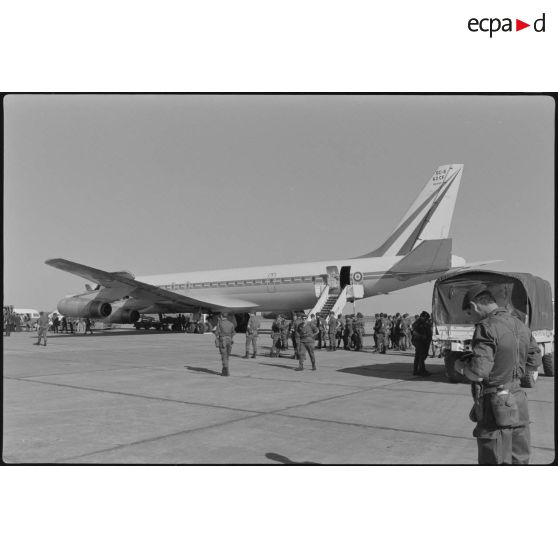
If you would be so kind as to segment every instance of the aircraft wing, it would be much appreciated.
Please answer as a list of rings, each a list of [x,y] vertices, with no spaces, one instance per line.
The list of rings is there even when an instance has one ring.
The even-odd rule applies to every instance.
[[[183,306],[190,306],[196,308],[202,307],[217,311],[225,309],[255,308],[254,304],[249,301],[229,298],[219,294],[210,297],[196,298],[187,296],[136,280],[130,272],[108,272],[64,259],[57,258],[46,260],[46,264],[96,283],[107,289],[104,297],[101,290],[99,298],[104,298],[110,303],[112,294],[112,300],[117,300],[127,295],[135,298],[144,300],[148,303],[162,305],[179,304]]]

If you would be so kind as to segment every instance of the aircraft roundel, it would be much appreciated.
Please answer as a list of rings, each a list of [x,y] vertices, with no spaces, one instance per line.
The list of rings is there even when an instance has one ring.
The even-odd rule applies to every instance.
[[[362,281],[363,277],[362,273],[360,272],[355,272],[353,275],[353,280],[357,282],[358,282]]]

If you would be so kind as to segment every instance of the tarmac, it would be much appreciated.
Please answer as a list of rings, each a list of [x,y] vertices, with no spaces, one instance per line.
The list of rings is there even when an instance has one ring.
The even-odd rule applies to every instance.
[[[237,333],[230,362],[231,377],[222,377],[220,357],[213,336],[125,329],[97,331],[92,335],[50,334],[47,347],[34,345],[37,333],[16,333],[4,338],[3,427],[2,460],[8,464],[411,464],[476,464],[477,451],[468,414],[472,404],[469,385],[447,383],[441,358],[426,360],[432,376],[423,378],[412,376],[413,353],[392,351],[385,355],[374,354],[368,346],[372,339],[366,336],[364,352],[316,350],[318,371],[311,371],[308,360],[304,372],[295,372],[298,362],[290,357],[292,349],[280,358],[269,358],[270,336],[266,333],[260,335],[258,358],[243,360],[245,335]],[[532,443],[532,464],[551,464],[554,460],[554,378],[540,376],[536,386],[528,390]]]

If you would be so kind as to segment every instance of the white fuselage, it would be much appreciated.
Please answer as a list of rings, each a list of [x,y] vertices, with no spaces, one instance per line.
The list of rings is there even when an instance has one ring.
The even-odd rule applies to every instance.
[[[389,270],[403,258],[399,256],[387,257],[376,257],[277,265],[190,272],[138,277],[138,281],[155,285],[169,291],[202,300],[213,301],[233,310],[246,311],[253,309],[259,311],[281,311],[312,308],[320,293],[320,285],[332,283],[327,268],[336,267],[347,282],[351,282],[358,271],[362,276],[362,280],[358,282],[364,286],[364,298],[393,291],[435,279],[448,269],[433,270],[426,273],[394,273]]]

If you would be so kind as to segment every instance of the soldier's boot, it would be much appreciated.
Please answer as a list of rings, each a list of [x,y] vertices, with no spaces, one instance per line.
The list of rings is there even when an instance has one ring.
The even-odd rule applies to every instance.
[[[248,351],[245,355],[246,356],[241,357],[244,359],[248,359],[249,357]]]
[[[317,369],[316,365],[314,364],[312,367],[312,371],[316,371]]]
[[[303,371],[304,369],[305,368],[301,365],[298,365],[300,366],[296,368],[295,371]]]
[[[254,353],[251,358],[256,358],[256,353]]]
[[[229,371],[227,367],[223,367],[222,370],[222,374],[220,375],[225,376],[229,376]]]

